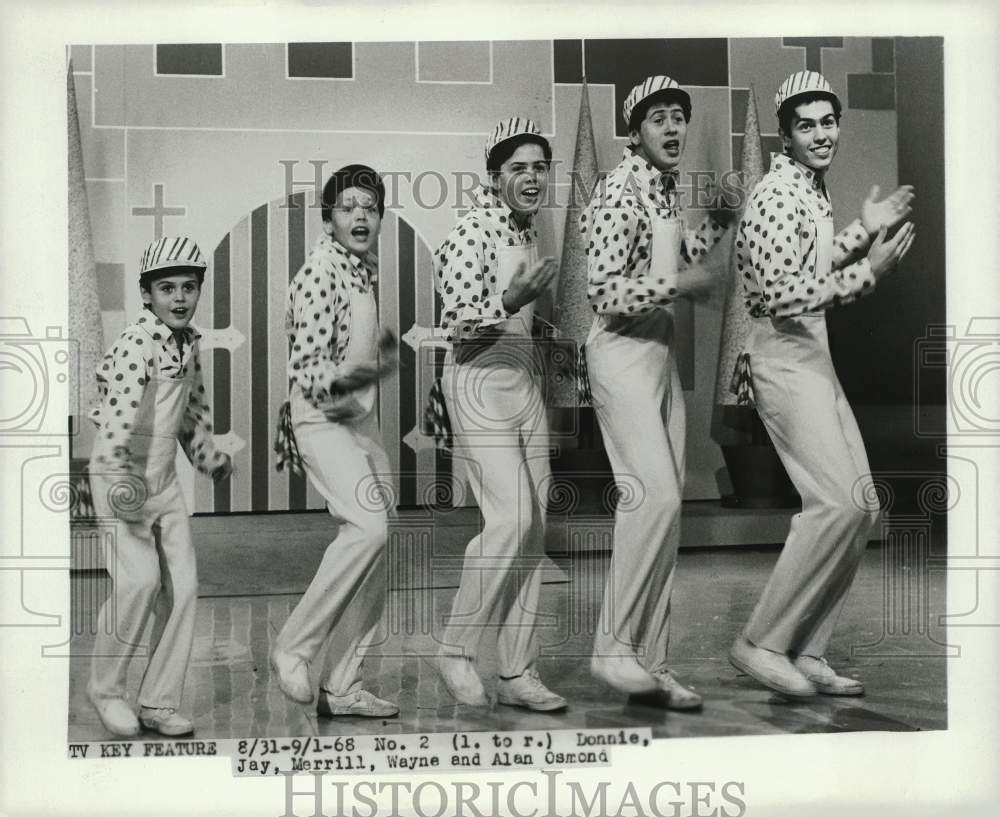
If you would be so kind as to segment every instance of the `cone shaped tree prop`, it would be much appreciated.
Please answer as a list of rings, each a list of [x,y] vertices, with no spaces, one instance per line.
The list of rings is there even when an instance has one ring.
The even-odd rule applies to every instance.
[[[736,396],[730,390],[730,384],[739,355],[743,352],[750,332],[751,320],[746,311],[742,286],[736,266],[736,253],[732,252],[729,273],[727,278],[715,389],[715,415],[712,427],[712,438],[720,445],[734,444],[743,441],[748,442],[753,416],[753,408],[737,405]],[[747,103],[741,163],[742,188],[744,193],[739,214],[741,218],[750,194],[763,177],[765,169],[754,90],[751,86]]]
[[[756,508],[793,507],[798,504],[798,497],[755,409],[749,406],[740,406],[730,388],[734,371],[740,354],[744,351],[752,328],[752,323],[744,304],[743,288],[736,265],[736,253],[732,252],[725,301],[717,371],[712,429],[712,437],[721,447],[733,489],[732,493],[722,496],[723,507]],[[751,193],[764,176],[765,168],[754,90],[751,86],[748,96],[741,163],[743,198],[740,209],[741,218]]]
[[[593,314],[587,296],[587,273],[586,240],[578,228],[579,216],[588,204],[589,196],[598,177],[598,163],[586,81],[583,77],[576,141],[574,152],[569,201],[567,207],[560,268],[553,316],[555,325],[564,340],[584,344],[591,327]],[[549,370],[549,404],[555,406],[569,407],[578,405],[577,388],[574,379],[550,365]]]
[[[69,380],[71,412],[78,410],[84,416],[98,399],[97,387],[93,374],[103,354],[102,324],[98,295],[98,286],[85,181],[84,165],[73,72],[70,64],[67,79],[68,154],[68,332],[70,341],[77,346],[78,363],[70,367]]]

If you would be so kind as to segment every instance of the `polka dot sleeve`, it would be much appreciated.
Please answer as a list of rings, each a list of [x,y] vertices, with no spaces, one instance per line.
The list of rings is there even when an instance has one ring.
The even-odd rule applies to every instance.
[[[105,453],[98,456],[97,465],[101,471],[111,473],[131,473],[132,467],[131,439],[143,394],[152,374],[155,350],[151,341],[140,328],[129,327],[105,356],[97,372],[98,385],[102,398],[100,408],[92,415],[98,426],[97,434],[102,443],[101,448]]]
[[[507,320],[509,316],[503,307],[502,292],[496,291],[498,266],[496,242],[477,220],[463,220],[454,228],[435,254],[436,285],[442,301],[441,327],[450,342],[471,338],[478,332]]]
[[[852,300],[875,285],[867,258],[841,269],[835,268],[825,275],[817,271],[816,232],[810,213],[789,188],[781,184],[758,188],[748,206],[740,227],[741,251],[748,260],[762,294],[766,313],[772,317],[789,317],[823,309]]]
[[[725,232],[725,228],[710,216],[706,216],[697,228],[685,230],[684,240],[682,244],[682,254],[684,261],[690,264],[700,262],[720,240]]]
[[[680,296],[679,276],[673,276],[671,280],[638,273],[636,262],[648,259],[650,252],[649,231],[642,214],[634,207],[599,207],[591,211],[591,227],[588,245],[588,296],[595,313],[603,315],[630,315],[641,314],[670,303]],[[587,223],[581,217],[581,227]]]
[[[189,396],[178,439],[190,462],[201,472],[209,475],[225,461],[226,455],[216,449],[214,443],[210,409],[206,397],[201,368],[199,349],[197,343],[192,349],[188,364]]]
[[[866,252],[870,244],[871,240],[860,219],[856,219],[837,235],[834,240],[833,263],[834,268],[842,268],[861,253]]]
[[[290,379],[299,386],[307,400],[316,406],[327,399],[339,374],[338,355],[341,349],[345,349],[349,340],[349,295],[344,284],[334,271],[305,267],[296,276],[291,285],[289,311],[286,323],[290,346],[288,372]]]

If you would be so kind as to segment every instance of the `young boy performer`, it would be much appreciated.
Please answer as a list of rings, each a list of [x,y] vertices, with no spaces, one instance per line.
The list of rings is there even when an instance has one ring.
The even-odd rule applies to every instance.
[[[389,508],[386,502],[369,502],[371,484],[383,487],[391,469],[381,441],[375,404],[378,378],[393,366],[394,341],[387,332],[380,337],[375,296],[377,265],[373,254],[384,213],[385,190],[380,176],[368,166],[353,164],[339,169],[325,184],[322,201],[323,232],[290,285],[286,321],[290,352],[287,371],[291,383],[289,403],[283,408],[277,443],[279,470],[287,463],[295,470],[304,470],[339,526],[312,581],[278,635],[269,660],[282,691],[295,702],[310,703],[314,697],[307,667],[328,641],[327,666],[319,684],[318,714],[388,717],[398,713],[398,707],[363,688],[362,649],[374,637],[384,609],[386,594],[385,552]]]
[[[691,113],[690,96],[669,76],[652,76],[633,88],[622,107],[630,141],[619,164],[598,187],[579,225],[588,238],[588,294],[596,316],[585,347],[593,403],[614,474],[619,484],[637,479],[640,496],[634,508],[617,508],[613,552],[591,664],[593,675],[644,703],[671,709],[697,709],[702,697],[679,682],[667,666],[671,590],[676,566],[685,462],[685,416],[684,399],[675,357],[672,304],[677,298],[702,298],[717,284],[716,277],[695,265],[721,237],[731,216],[728,210],[713,210],[696,230],[685,229],[678,189],[678,166],[684,152]]]
[[[435,254],[437,287],[443,301],[442,326],[452,345],[441,382],[457,453],[470,465],[469,480],[484,518],[483,531],[468,544],[461,579],[437,663],[445,684],[458,701],[474,706],[488,703],[475,665],[480,641],[490,623],[500,623],[498,703],[548,712],[566,707],[565,699],[546,688],[537,674],[535,633],[539,604],[549,470],[548,431],[540,388],[541,364],[531,339],[533,302],[549,285],[557,269],[553,258],[538,260],[533,219],[544,199],[552,150],[534,123],[521,117],[500,121],[488,139],[485,150],[490,186],[480,190],[474,207],[461,219]]]
[[[834,370],[827,338],[825,310],[872,291],[877,281],[892,270],[913,244],[914,227],[908,222],[889,240],[885,234],[909,215],[913,188],[903,187],[879,203],[877,186],[862,205],[861,217],[834,237],[831,205],[824,179],[836,153],[840,134],[841,103],[828,82],[818,73],[807,71],[793,74],[780,87],[774,100],[784,151],[772,157],[770,169],[749,199],[737,236],[737,262],[754,328],[740,370],[749,373],[744,401],[752,399],[801,498],[803,511],[795,515],[780,557],[748,624],[733,646],[729,658],[734,665],[774,691],[791,696],[863,694],[862,683],[836,674],[822,657],[878,515],[865,448],[854,417]]]
[[[193,240],[179,237],[154,240],[140,259],[139,287],[146,311],[120,335],[96,372],[102,402],[90,414],[98,429],[89,467],[95,506],[99,516],[117,516],[115,540],[107,549],[106,562],[113,579],[112,597],[100,608],[88,694],[107,730],[124,738],[137,735],[141,726],[172,737],[192,733],[193,723],[178,713],[193,641],[197,590],[196,560],[185,503],[174,465],[178,441],[194,467],[218,480],[232,473],[229,456],[215,449],[199,361],[198,332],[190,323],[197,306],[207,265]],[[153,620],[149,646],[150,658],[138,691],[139,719],[125,700],[127,669],[149,620]]]

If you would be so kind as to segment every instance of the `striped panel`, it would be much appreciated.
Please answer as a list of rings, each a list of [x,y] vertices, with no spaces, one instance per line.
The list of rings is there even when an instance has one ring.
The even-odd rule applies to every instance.
[[[379,267],[378,300],[380,321],[383,326],[392,330],[402,346],[398,305],[398,249],[396,225],[398,219],[393,211],[386,211],[382,224],[378,245]],[[383,444],[395,477],[395,490],[400,491],[399,479],[400,469],[398,444],[402,436],[399,420],[398,407],[400,385],[398,376],[392,376],[381,381],[379,389],[379,416]]]
[[[413,228],[402,219],[397,219],[398,265],[399,326],[409,328],[416,322],[416,306],[415,289],[416,271],[415,234]],[[416,382],[416,351],[403,342],[400,346],[399,361],[399,424],[404,433],[412,427],[417,415]],[[407,445],[401,444],[399,448],[399,461],[401,478],[399,504],[403,506],[412,506],[416,504],[416,490],[414,477],[416,470],[416,453]]]
[[[417,284],[416,291],[416,321],[420,327],[435,327],[435,304],[436,296],[432,268],[432,252],[424,241],[416,241],[416,266],[414,280]],[[435,376],[432,357],[426,349],[418,348],[415,370],[416,374],[415,393],[416,407],[415,424],[408,427],[416,429],[414,439],[420,440],[421,415]],[[436,450],[421,445],[416,453],[415,504],[423,505],[433,501],[429,497],[436,478]]]
[[[304,241],[305,256],[308,257],[309,252],[321,235],[323,230],[321,215],[319,208],[314,209],[309,206],[311,200],[307,197],[305,209],[304,224],[305,228]],[[306,501],[305,508],[310,509],[321,509],[325,507],[325,501],[315,488],[310,480],[305,479],[305,493]]]
[[[250,347],[247,341],[232,351],[231,396],[232,427],[234,432],[245,444],[233,456],[234,468],[239,472],[232,482],[231,511],[245,511],[251,509],[251,484],[252,468],[249,431],[250,421],[250,409],[249,374],[251,370]],[[230,321],[249,340],[251,327],[251,246],[250,215],[240,221],[231,233],[232,284]]]
[[[248,440],[250,446],[251,478],[250,509],[269,508],[268,483],[272,460],[268,446],[270,437],[269,396],[269,341],[269,301],[268,204],[254,209],[251,218],[251,295],[249,333],[250,355],[250,424]]]
[[[308,208],[306,192],[255,207],[219,244],[213,255],[214,271],[205,292],[212,304],[214,329],[232,328],[246,339],[234,349],[213,349],[205,373],[217,434],[231,433],[244,444],[234,455],[235,476],[197,499],[197,511],[236,512],[323,509],[325,501],[306,479],[275,470],[273,448],[278,411],[287,397],[286,361],[288,349],[283,323],[288,283],[300,269],[323,227],[318,212]],[[383,441],[394,472],[399,475],[397,503],[409,507],[427,500],[428,488],[437,479],[439,467],[450,468],[432,449],[416,452],[401,438],[419,426],[424,403],[436,370],[442,366],[439,353],[420,361],[417,351],[400,341],[400,372],[381,383],[378,403]],[[377,297],[381,324],[401,337],[416,324],[430,328],[439,318],[431,273],[431,250],[406,221],[390,211],[385,217],[378,247],[380,270]]]
[[[286,202],[287,224],[287,281],[289,284],[305,261],[306,253],[305,222],[306,211],[305,193],[301,192],[288,197]],[[307,489],[305,478],[298,474],[291,474],[286,477],[288,481],[288,508],[292,510],[301,510],[306,508],[307,501],[306,497]],[[284,332],[282,319],[282,330],[279,336],[283,341],[282,346],[284,353],[282,364],[282,370],[288,354],[288,342]],[[287,384],[285,389],[277,389],[279,401],[283,402],[287,389]],[[282,297],[282,314],[287,293],[287,284]],[[275,275],[276,280],[283,280],[280,275]]]
[[[268,208],[269,222],[268,242],[269,254],[269,273],[267,281],[267,295],[269,306],[267,318],[268,350],[268,386],[267,405],[269,414],[267,443],[267,507],[271,510],[289,510],[289,479],[287,469],[279,473],[275,468],[274,446],[278,414],[285,399],[287,344],[284,327],[284,307],[287,291],[287,280],[280,272],[288,268],[289,248],[289,212],[282,201],[272,201]]]
[[[212,349],[210,365],[203,365],[206,393],[211,395],[211,405],[213,412],[213,425],[216,434],[227,434],[231,429],[230,392],[231,384],[231,362],[230,351],[223,349]],[[231,302],[231,247],[230,236],[226,235],[215,250],[211,286],[213,313],[213,329],[224,329],[230,325]],[[213,510],[226,513],[231,507],[232,478],[227,478],[214,484],[213,490],[214,496]]]

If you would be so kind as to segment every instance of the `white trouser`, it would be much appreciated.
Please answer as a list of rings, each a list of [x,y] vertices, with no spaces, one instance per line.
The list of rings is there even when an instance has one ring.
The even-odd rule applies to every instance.
[[[174,476],[157,494],[148,498],[136,522],[117,521],[114,540],[105,549],[106,566],[113,580],[112,593],[99,612],[89,688],[91,696],[98,699],[124,698],[128,667],[151,616],[153,621],[149,642],[149,660],[136,698],[141,706],[179,708],[193,641],[197,595],[197,569],[188,516],[179,482]],[[101,516],[111,515],[101,488],[107,487],[102,480],[95,480],[95,506]]]
[[[673,318],[668,310],[658,309],[636,318],[619,319],[598,317],[585,347],[593,402],[612,469],[621,492],[615,519],[614,546],[594,648],[594,656],[635,655],[649,673],[665,669],[669,635],[671,590],[676,568],[685,464],[685,409],[683,392],[671,344],[673,339]]]
[[[465,461],[469,481],[485,522],[482,531],[467,544],[459,588],[454,599],[442,644],[442,652],[476,659],[485,629],[498,623],[499,675],[510,678],[521,674],[533,664],[537,656],[536,634],[550,471],[548,429],[540,387],[531,372],[538,372],[530,339],[515,340],[507,354],[502,343],[469,363],[446,365],[441,382],[454,434],[454,456]]]
[[[129,444],[132,457],[132,476],[122,483],[122,474],[107,472],[113,459],[107,438],[98,438],[89,463],[96,512],[103,517],[117,516],[131,505],[127,494],[141,483],[141,491],[134,495],[139,507],[116,522],[114,540],[105,547],[105,563],[114,585],[99,614],[89,692],[94,699],[124,698],[129,664],[152,615],[148,663],[136,698],[141,706],[179,708],[193,642],[197,594],[197,569],[187,510],[175,469],[177,437],[188,402],[191,374],[178,378],[165,377],[156,369],[143,390]]]
[[[879,513],[865,448],[855,418],[834,371],[826,337],[825,317],[821,314],[776,321],[756,320],[748,347],[757,410],[802,501],[802,511],[793,517],[788,537],[771,576],[745,630],[746,637],[758,646],[784,653],[823,655]]]
[[[364,645],[374,643],[385,605],[386,593],[385,552],[388,512],[375,487],[389,479],[390,463],[378,437],[375,413],[371,413],[356,423],[308,422],[295,425],[295,435],[307,474],[318,492],[324,497],[330,514],[339,524],[338,534],[328,546],[316,574],[277,637],[277,647],[310,662],[328,640],[327,664],[319,686],[334,694],[343,695],[361,688]]]

